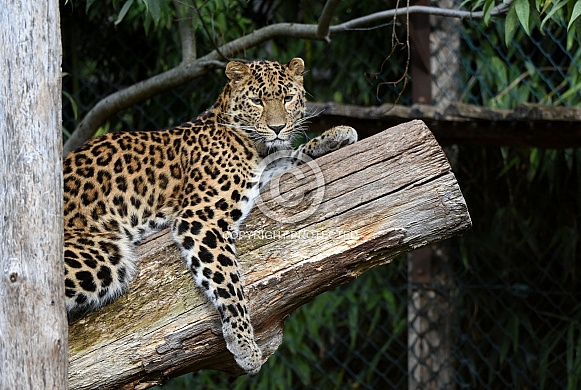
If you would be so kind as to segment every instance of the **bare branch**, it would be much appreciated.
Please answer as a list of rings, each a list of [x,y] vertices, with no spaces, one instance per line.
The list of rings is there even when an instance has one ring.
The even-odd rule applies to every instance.
[[[201,60],[197,60],[191,63],[183,63],[176,67],[170,70],[133,85],[125,89],[116,92],[99,101],[85,116],[63,147],[63,156],[78,147],[88,140],[105,121],[116,113],[168,90],[177,87],[205,74],[211,69],[224,65],[216,61]]]
[[[329,28],[331,23],[332,17],[340,1],[338,0],[328,0],[325,5],[321,14],[319,21],[317,32],[317,39],[323,39],[328,42],[330,42],[329,33]]]
[[[331,27],[329,32],[334,33],[347,31],[359,28],[373,23],[377,23],[389,18],[399,15],[412,14],[427,14],[431,15],[458,18],[463,19],[467,18],[478,19],[484,17],[484,11],[475,12],[449,9],[443,9],[438,7],[424,6],[407,6],[409,7],[400,8],[379,12],[345,22]],[[494,16],[503,14],[507,12],[513,0],[508,0],[506,3],[498,5],[491,10],[491,15]]]
[[[318,34],[319,26],[314,24],[279,23],[264,27],[228,43],[198,59],[189,63],[183,63],[174,68],[122,90],[114,93],[99,101],[95,107],[86,114],[64,146],[64,155],[81,145],[95,133],[98,128],[109,118],[117,112],[204,75],[211,69],[224,65],[220,61],[246,49],[257,46],[266,41],[280,37],[315,40],[321,40]],[[484,13],[442,9],[434,7],[416,6],[411,6],[399,9],[380,12],[329,27],[330,34],[348,31],[401,14],[410,13],[426,13],[434,15],[462,18],[482,18]],[[507,11],[511,1],[505,3],[492,9],[491,15],[497,15]]]

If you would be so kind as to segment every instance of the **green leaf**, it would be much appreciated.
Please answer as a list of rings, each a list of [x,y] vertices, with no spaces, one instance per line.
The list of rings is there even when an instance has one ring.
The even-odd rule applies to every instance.
[[[503,176],[514,167],[519,165],[520,163],[520,159],[517,157],[519,156],[515,156],[511,161],[506,164],[505,165],[501,170],[496,177],[499,178]]]
[[[72,96],[68,92],[63,90],[62,93],[69,101],[71,105],[71,107],[73,111],[73,116],[76,121],[78,118],[78,106],[76,102]]]
[[[497,56],[489,57],[490,61],[490,65],[494,73],[494,77],[500,82],[499,85],[500,87],[504,87],[508,86],[509,82],[511,81],[508,73],[509,67],[505,62],[505,61]]]
[[[567,27],[568,30],[572,28],[571,27],[576,19],[581,15],[581,2],[578,1],[573,8],[572,14]]]
[[[491,12],[494,7],[495,3],[494,0],[486,0],[483,10],[484,18],[483,16],[484,24],[487,25],[488,25],[491,16]]]
[[[121,9],[117,18],[114,24],[117,25],[122,22],[122,21],[126,15],[132,5],[134,0],[127,0]]]
[[[581,82],[577,83],[579,84],[573,85],[565,92],[561,95],[561,99],[565,101],[574,97],[579,91],[581,87]]]
[[[150,14],[156,26],[161,18],[161,10],[159,0],[142,0],[146,7],[147,12]]]
[[[545,347],[541,347],[539,363],[539,376],[540,388],[545,388],[545,386],[547,375],[547,369],[549,366],[549,355],[551,351],[550,349]]]
[[[528,0],[516,0],[514,3],[514,7],[516,12],[516,16],[517,16],[526,33],[526,34],[530,36],[530,23],[529,19],[530,13],[530,5]]]
[[[540,10],[540,12],[541,14],[546,12],[547,8],[552,4],[552,0],[546,0],[544,4],[542,10]],[[537,4],[539,4],[538,1]],[[538,10],[538,7],[537,8]]]
[[[347,316],[350,333],[350,348],[355,349],[357,341],[359,318],[359,306],[354,305],[350,307]]]
[[[545,17],[542,22],[540,28],[542,32],[544,26],[547,21],[551,20],[554,15],[563,7],[567,4],[567,0],[561,0],[561,1],[553,5],[551,9]]]
[[[518,19],[516,13],[515,7],[510,7],[510,8],[505,20],[505,43],[506,47],[512,46],[512,41],[514,36],[515,30],[518,24]]]
[[[572,50],[573,46],[577,42],[581,42],[581,18],[577,18],[574,22],[567,34],[567,50],[570,51]]]
[[[574,370],[574,363],[573,365],[574,359],[574,330],[575,330],[573,325],[570,325],[567,330],[567,337],[566,335],[567,343],[566,354],[567,372],[572,373]]]
[[[309,364],[306,360],[307,359],[295,359],[293,362],[293,369],[304,382],[308,383],[310,378],[311,368]]]

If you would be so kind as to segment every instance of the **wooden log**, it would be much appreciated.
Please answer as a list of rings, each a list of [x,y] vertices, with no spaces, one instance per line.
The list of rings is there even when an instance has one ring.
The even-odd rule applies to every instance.
[[[472,226],[465,202],[445,156],[426,125],[420,121],[412,121],[387,130],[287,173],[261,192],[261,199],[243,227],[237,246],[241,264],[244,270],[247,294],[257,341],[265,358],[274,353],[282,341],[284,319],[295,309],[319,294],[356,278],[364,271],[389,262],[404,252],[459,234]],[[70,327],[70,385],[71,389],[118,388],[143,389],[190,371],[205,369],[218,369],[235,376],[242,373],[225,347],[217,313],[197,290],[168,234],[164,230],[140,246],[139,272],[128,293],[111,305],[91,314]]]

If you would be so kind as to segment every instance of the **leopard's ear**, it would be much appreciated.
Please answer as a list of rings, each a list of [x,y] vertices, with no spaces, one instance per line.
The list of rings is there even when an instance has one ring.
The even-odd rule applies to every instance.
[[[226,68],[225,73],[230,80],[231,85],[234,87],[240,82],[248,78],[251,74],[250,68],[245,64],[241,62],[237,61],[232,61],[227,64]]]
[[[302,79],[302,76],[304,72],[305,68],[303,59],[296,57],[298,58],[293,58],[287,65],[288,70],[291,75]]]

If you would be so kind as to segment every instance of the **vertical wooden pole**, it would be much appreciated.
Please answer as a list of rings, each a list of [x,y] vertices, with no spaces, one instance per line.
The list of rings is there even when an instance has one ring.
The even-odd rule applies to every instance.
[[[61,99],[61,51],[59,5],[58,0],[0,0],[0,389],[68,389],[67,368],[68,362],[67,323],[64,305],[63,258]]]
[[[431,282],[431,265],[432,253],[430,247],[425,247],[408,254],[408,261],[408,389],[413,390],[420,388],[427,388],[430,381],[430,357],[431,351],[428,340],[426,338],[430,325],[430,320],[426,315],[425,310],[427,306],[427,301],[422,286],[428,286]],[[411,56],[410,70],[412,81],[412,103],[417,104],[431,104],[431,84],[430,49],[429,40],[430,31],[429,14],[411,14],[410,19],[410,34]],[[414,5],[430,5],[428,0],[416,0],[409,4]]]
[[[445,260],[435,254],[435,246],[428,246],[410,253],[408,259],[408,386],[409,390],[424,389],[453,389],[453,360],[451,356],[451,340],[450,333],[452,305],[450,292],[452,283],[447,272],[441,266],[446,264]],[[410,69],[412,80],[412,100],[414,104],[433,104],[432,51],[430,45],[430,16],[426,14],[410,15],[410,30],[411,58]],[[412,5],[430,5],[428,0],[412,1]],[[435,96],[440,96],[436,89]],[[443,293],[436,293],[441,289]]]
[[[419,389],[434,390],[455,388],[454,377],[454,360],[451,352],[452,344],[451,326],[454,310],[453,304],[454,286],[450,274],[444,246],[439,248],[440,244],[435,244],[414,251],[409,254],[408,267],[409,286],[408,291],[408,389]]]
[[[410,43],[411,49],[410,70],[412,81],[412,97],[413,103],[428,104],[432,104],[431,87],[432,81],[430,59],[430,24],[429,15],[425,14],[412,14],[410,17]],[[417,5],[428,6],[430,5],[428,0],[410,1],[410,5]]]

